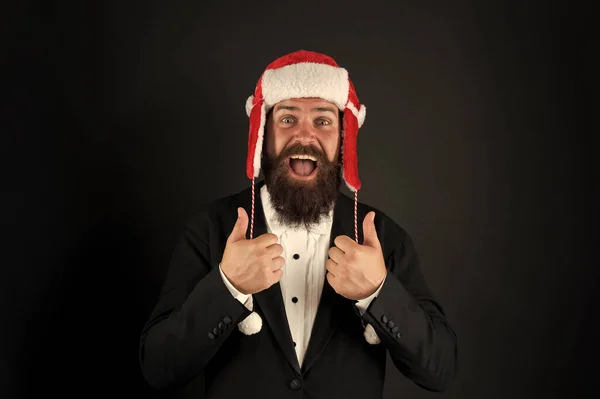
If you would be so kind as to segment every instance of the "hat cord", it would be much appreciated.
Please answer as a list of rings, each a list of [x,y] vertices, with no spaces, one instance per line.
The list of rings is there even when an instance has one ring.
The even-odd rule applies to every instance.
[[[253,237],[254,216],[255,202],[255,179],[253,176],[252,181],[252,192],[251,211],[251,218],[250,233],[250,237],[248,238],[252,239]]]
[[[357,217],[357,191],[358,190],[354,191],[354,224],[355,236],[355,240],[358,244],[358,240]]]

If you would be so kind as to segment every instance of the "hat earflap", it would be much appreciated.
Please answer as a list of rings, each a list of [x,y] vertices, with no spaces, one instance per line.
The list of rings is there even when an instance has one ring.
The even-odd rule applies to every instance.
[[[347,187],[353,192],[360,190],[361,186],[358,170],[357,137],[359,129],[364,122],[366,114],[366,106],[360,105],[360,109],[356,108],[353,103],[349,100],[344,111],[342,135],[343,133],[342,165],[343,163],[343,177]]]

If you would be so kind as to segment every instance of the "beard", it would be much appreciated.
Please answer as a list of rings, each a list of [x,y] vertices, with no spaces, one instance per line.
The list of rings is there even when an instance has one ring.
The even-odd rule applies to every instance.
[[[272,205],[276,212],[279,222],[290,227],[309,227],[309,225],[319,223],[322,217],[328,215],[338,196],[342,179],[341,164],[340,160],[329,161],[324,153],[311,146],[306,146],[296,143],[286,148],[275,158],[268,157],[264,150],[261,161],[261,165],[265,178],[265,183],[270,196]],[[317,167],[316,176],[310,180],[302,180],[294,178],[290,173],[289,157],[294,154],[309,155],[317,158]]]

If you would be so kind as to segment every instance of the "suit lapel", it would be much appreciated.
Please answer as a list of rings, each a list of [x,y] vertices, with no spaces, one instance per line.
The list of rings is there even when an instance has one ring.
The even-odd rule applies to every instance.
[[[343,307],[351,305],[351,301],[343,297],[335,292],[328,282],[325,276],[321,297],[307,350],[302,367],[302,374],[306,373],[315,362],[321,353],[334,332],[343,315]],[[353,230],[353,211],[348,204],[348,199],[340,193],[335,204],[332,224],[329,247],[335,246],[334,241],[337,236],[342,235],[346,235],[350,237],[354,237]]]
[[[296,372],[300,373],[300,368],[296,353],[293,345],[293,341],[284,305],[280,283],[278,282],[267,289],[253,295],[253,299],[258,305],[258,312],[268,324],[287,360]],[[255,238],[267,232],[264,213],[260,196],[260,189],[265,182],[261,182],[255,185],[255,204],[254,227],[253,237]],[[252,209],[249,201],[245,201],[244,206],[249,216]],[[250,201],[251,193],[248,197]],[[249,238],[249,228],[247,236]]]

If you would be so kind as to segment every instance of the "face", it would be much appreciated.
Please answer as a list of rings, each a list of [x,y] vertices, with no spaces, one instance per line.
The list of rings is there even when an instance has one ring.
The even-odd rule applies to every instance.
[[[298,143],[304,146],[311,146],[322,153],[331,162],[339,155],[340,127],[339,111],[336,105],[324,100],[312,98],[302,98],[282,101],[274,106],[266,124],[266,152],[271,157],[276,157],[286,148]],[[290,173],[293,178],[304,180],[310,180],[314,173],[307,178],[296,173]]]
[[[328,213],[337,195],[341,180],[340,156],[341,134],[341,126],[340,113],[336,105],[325,100],[312,98],[306,99],[302,98],[282,101],[273,107],[266,121],[263,157],[263,168],[265,179],[274,207],[282,221],[292,225],[317,223],[322,215]]]

